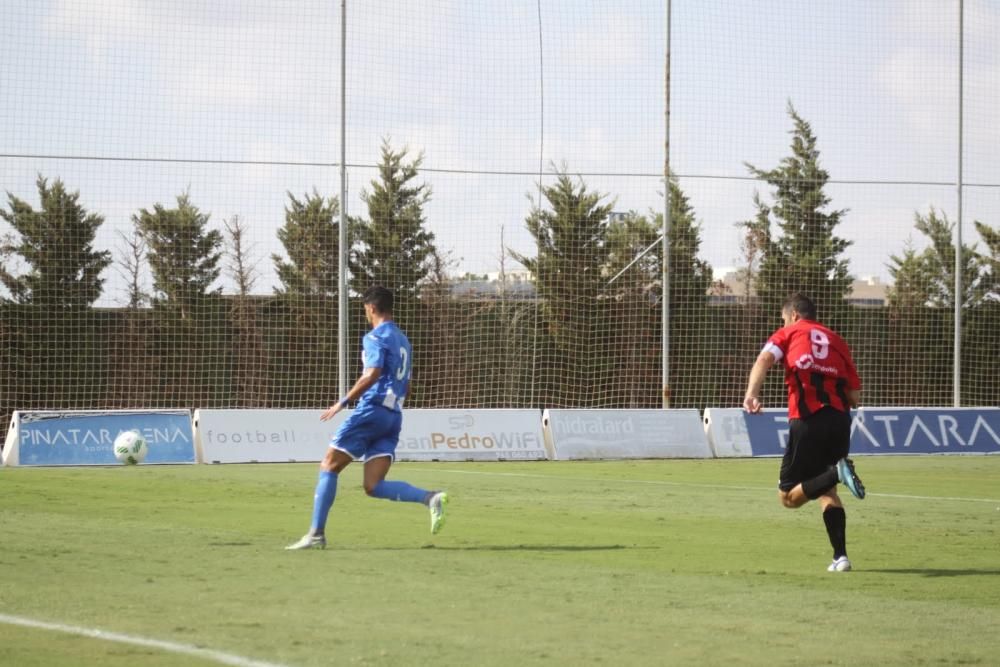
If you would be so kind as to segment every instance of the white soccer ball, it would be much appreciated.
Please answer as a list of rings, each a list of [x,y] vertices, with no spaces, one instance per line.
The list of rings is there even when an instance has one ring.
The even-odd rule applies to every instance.
[[[148,445],[145,439],[138,430],[134,430],[124,431],[117,436],[113,445],[113,451],[116,459],[120,462],[127,465],[134,465],[140,463],[145,459],[148,452]]]

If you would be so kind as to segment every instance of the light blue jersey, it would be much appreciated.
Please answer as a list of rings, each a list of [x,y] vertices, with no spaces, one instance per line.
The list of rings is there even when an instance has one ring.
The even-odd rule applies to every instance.
[[[406,336],[393,321],[385,321],[363,337],[363,364],[365,368],[382,368],[381,373],[376,383],[359,398],[358,407],[379,405],[398,412],[402,409],[403,402],[408,390],[411,371],[411,345]]]

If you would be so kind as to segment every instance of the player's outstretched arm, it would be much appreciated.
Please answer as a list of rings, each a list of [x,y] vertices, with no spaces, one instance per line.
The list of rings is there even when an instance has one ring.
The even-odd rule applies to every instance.
[[[765,377],[767,373],[774,364],[776,360],[774,355],[768,351],[762,351],[758,356],[751,370],[743,403],[744,409],[750,413],[757,413],[762,409],[763,405],[760,399],[760,395]]]
[[[375,384],[381,375],[382,368],[378,367],[369,367],[364,369],[362,374],[348,393],[336,403],[332,405],[320,415],[320,421],[327,421],[333,417],[338,413],[351,401],[357,400],[366,391]]]

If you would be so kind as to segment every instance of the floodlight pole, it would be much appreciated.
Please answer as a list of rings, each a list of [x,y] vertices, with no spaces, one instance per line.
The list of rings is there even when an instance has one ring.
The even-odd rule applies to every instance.
[[[346,203],[347,189],[346,152],[346,0],[341,0],[341,18],[340,111],[340,205],[338,255],[338,365],[339,396],[344,397],[349,391],[347,369],[348,311],[349,306],[347,280],[347,267],[348,245]]]
[[[953,340],[954,344],[953,359],[953,407],[961,407],[961,342],[963,289],[962,282],[962,252],[963,200],[963,126],[964,48],[964,1],[960,0],[959,4],[958,99],[958,133],[957,198],[957,215],[955,241],[954,274],[954,325]]]
[[[664,145],[664,207],[662,233],[662,247],[661,277],[662,293],[661,304],[662,404],[664,409],[669,409],[671,400],[669,355],[670,298],[669,282],[670,248],[669,235],[671,224],[670,177],[670,71],[671,0],[666,0],[666,41],[664,71],[665,82]]]

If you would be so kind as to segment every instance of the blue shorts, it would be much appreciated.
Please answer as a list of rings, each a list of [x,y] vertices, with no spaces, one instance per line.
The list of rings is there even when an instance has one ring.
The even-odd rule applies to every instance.
[[[354,460],[365,461],[380,457],[387,456],[394,460],[396,447],[398,443],[403,413],[378,406],[364,405],[355,409],[352,413],[341,425],[330,441],[330,447],[346,453]]]

